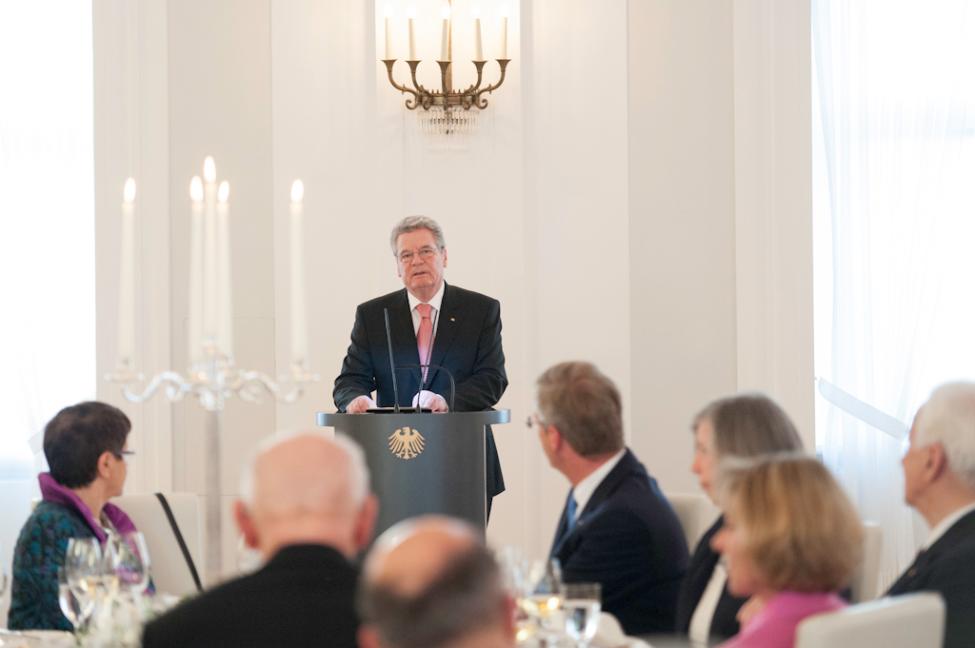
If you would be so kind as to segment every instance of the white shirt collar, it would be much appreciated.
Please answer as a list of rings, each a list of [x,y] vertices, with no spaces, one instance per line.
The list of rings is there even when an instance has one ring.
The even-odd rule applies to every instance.
[[[929,536],[922,549],[927,550],[936,542],[958,521],[967,514],[975,509],[975,503],[970,504],[962,507],[946,517],[932,529]]]
[[[417,298],[407,289],[410,310],[411,312],[415,311],[417,305],[424,303],[430,304],[433,308],[433,313],[438,313],[440,311],[446,283],[442,280],[439,290],[435,294],[428,302],[423,302]]]
[[[617,464],[623,456],[626,450],[624,447],[577,484],[573,489],[573,496],[576,502],[576,520],[580,516],[589,500],[594,492],[605,478]]]

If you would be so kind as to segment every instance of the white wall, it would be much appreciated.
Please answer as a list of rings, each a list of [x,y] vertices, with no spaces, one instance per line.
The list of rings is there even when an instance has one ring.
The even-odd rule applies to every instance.
[[[666,488],[691,491],[689,419],[706,400],[735,390],[738,384],[775,390],[795,415],[810,411],[811,329],[807,343],[801,323],[805,286],[802,273],[782,274],[785,265],[802,263],[802,166],[791,159],[803,155],[802,136],[766,132],[772,118],[745,119],[749,98],[775,114],[802,97],[801,80],[787,85],[748,58],[769,53],[738,42],[746,29],[767,46],[797,51],[773,69],[779,76],[802,64],[801,47],[787,45],[778,29],[794,39],[803,2],[729,3],[682,0],[618,3],[524,1],[512,7],[509,74],[472,136],[451,150],[425,139],[384,77],[373,3],[302,0],[154,0],[142,6],[162,14],[146,46],[127,45],[142,70],[134,103],[114,104],[133,79],[102,69],[98,97],[115,112],[145,114],[136,133],[113,128],[114,112],[96,121],[100,244],[108,268],[114,255],[113,197],[128,156],[137,155],[148,181],[165,187],[152,196],[159,236],[143,236],[143,274],[171,265],[167,275],[145,284],[141,360],[146,371],[185,367],[187,182],[209,152],[232,187],[235,320],[239,361],[272,374],[288,369],[287,191],[294,177],[306,185],[306,248],[311,361],[324,380],[295,405],[231,403],[225,424],[224,495],[233,497],[240,460],[259,438],[278,428],[310,427],[315,411],[332,409],[331,385],[347,345],[356,303],[400,286],[386,240],[392,223],[407,213],[427,213],[445,225],[449,254],[447,280],[500,298],[510,386],[500,405],[512,409],[512,423],[496,431],[509,492],[496,500],[489,536],[497,543],[515,542],[538,554],[546,550],[567,486],[548,466],[522,421],[533,409],[534,378],[553,362],[576,357],[595,361],[619,384],[624,396],[629,441]],[[166,446],[136,470],[138,488],[202,489],[201,418],[194,403],[170,409],[158,401],[136,408],[142,442]],[[124,22],[127,3],[116,1],[96,11],[96,50],[108,62]],[[110,366],[115,302],[110,272],[99,273],[100,367]],[[770,203],[750,197],[749,188],[784,178],[791,184]],[[771,215],[789,214],[772,230],[776,254],[764,255]],[[803,132],[802,114],[793,110],[777,128]],[[148,324],[168,307],[168,328]],[[773,142],[774,166],[756,143]],[[760,355],[758,341],[772,336],[777,343]],[[457,0],[454,15],[464,16],[469,6]],[[152,101],[161,87],[164,110]]]

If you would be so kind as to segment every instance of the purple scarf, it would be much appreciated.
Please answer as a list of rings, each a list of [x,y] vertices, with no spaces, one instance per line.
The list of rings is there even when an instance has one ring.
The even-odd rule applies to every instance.
[[[48,473],[40,473],[38,479],[43,501],[55,503],[75,510],[84,520],[101,543],[105,542],[107,538],[104,529],[87,505],[71,490],[61,485]],[[106,503],[103,508],[103,515],[114,527],[120,535],[135,532],[136,528],[130,518],[118,507],[110,503]]]

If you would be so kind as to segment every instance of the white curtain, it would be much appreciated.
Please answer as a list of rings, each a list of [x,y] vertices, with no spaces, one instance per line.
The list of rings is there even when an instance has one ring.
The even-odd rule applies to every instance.
[[[44,424],[61,406],[95,397],[95,330],[92,75],[92,33],[91,4],[80,0],[0,2],[0,231],[0,298],[3,304],[0,325],[0,562],[9,567],[12,544],[28,510],[37,470],[44,467],[40,442]]]
[[[880,523],[885,534],[880,583],[889,584],[912,559],[927,531],[903,502],[903,481],[900,460],[912,417],[934,386],[951,379],[975,377],[975,94],[975,0],[939,0],[924,3],[902,0],[813,0],[812,5],[813,45],[814,187],[817,402],[817,450],[852,494],[864,518]]]

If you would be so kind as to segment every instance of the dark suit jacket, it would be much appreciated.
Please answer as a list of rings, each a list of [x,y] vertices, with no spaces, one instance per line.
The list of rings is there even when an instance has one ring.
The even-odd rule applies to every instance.
[[[225,583],[183,603],[145,626],[143,648],[232,648],[279,646],[355,648],[358,620],[354,607],[357,571],[341,554],[331,548],[319,545],[293,545],[282,549],[259,571]]]
[[[500,303],[495,299],[451,285],[445,285],[430,364],[444,366],[456,380],[454,411],[488,411],[498,403],[507,385],[501,338]],[[384,308],[388,309],[395,366],[420,364],[406,288],[358,305],[349,347],[339,377],[335,380],[333,397],[340,412],[357,396],[377,391],[377,406],[386,407],[394,405],[392,381],[385,328]],[[489,429],[486,436],[486,467],[487,495],[492,496],[504,491],[504,483],[493,435]],[[420,386],[419,369],[397,371],[399,405],[409,407]],[[426,389],[442,395],[450,403],[450,389],[448,374],[438,369],[430,369]]]
[[[711,526],[698,543],[692,556],[685,576],[681,586],[677,604],[676,631],[685,634],[689,631],[690,621],[721,556],[711,548],[710,541],[723,524],[723,515]],[[729,592],[726,584],[722,592],[711,622],[709,636],[725,638],[736,635],[739,631],[739,625],[736,616],[741,607],[747,599],[735,597]]]
[[[628,448],[623,457],[598,486],[577,519],[573,529],[566,534],[566,511],[563,510],[550,555],[560,559],[564,582],[597,582],[601,584],[603,609],[616,617],[628,636],[672,631],[678,590],[688,562],[687,546],[678,518],[657,485]]]
[[[970,648],[975,645],[975,510],[964,516],[949,528],[947,532],[928,549],[920,553],[908,570],[892,585],[886,595],[891,596],[922,591],[940,592],[945,601],[947,611],[944,648]]]

